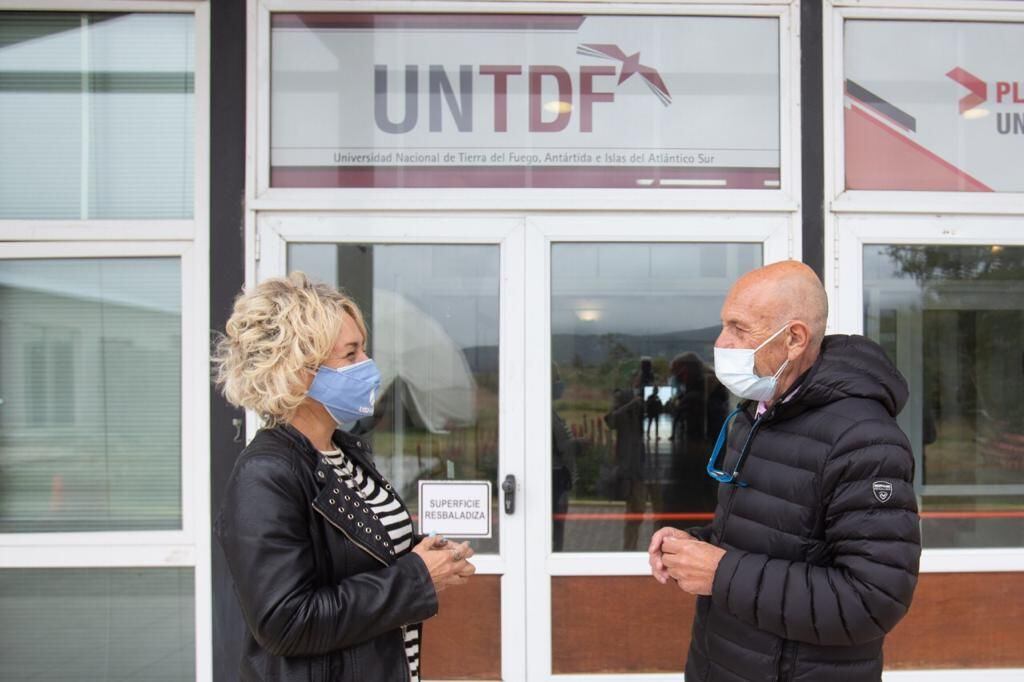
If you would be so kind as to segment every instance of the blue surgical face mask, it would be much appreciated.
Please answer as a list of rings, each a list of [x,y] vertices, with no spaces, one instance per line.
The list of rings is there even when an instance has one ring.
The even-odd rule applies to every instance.
[[[320,366],[308,391],[308,396],[321,403],[339,425],[350,424],[364,417],[372,416],[376,399],[381,385],[381,375],[373,360],[369,359],[362,362],[339,368]]]

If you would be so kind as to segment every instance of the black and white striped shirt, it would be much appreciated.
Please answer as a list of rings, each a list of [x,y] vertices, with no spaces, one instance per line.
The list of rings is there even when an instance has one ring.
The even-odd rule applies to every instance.
[[[412,521],[407,511],[392,491],[380,486],[372,477],[367,476],[363,468],[347,457],[340,449],[321,452],[332,466],[340,481],[357,494],[370,508],[371,512],[377,516],[387,532],[388,532],[397,558],[411,551],[414,537]],[[419,653],[420,625],[404,629],[406,655],[409,665],[411,682],[419,682]]]

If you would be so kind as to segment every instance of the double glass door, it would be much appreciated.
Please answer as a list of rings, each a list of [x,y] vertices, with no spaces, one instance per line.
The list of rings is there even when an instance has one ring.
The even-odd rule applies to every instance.
[[[595,589],[614,594],[623,580],[640,581],[646,573],[646,544],[653,530],[665,524],[687,526],[705,522],[713,510],[714,488],[702,473],[709,446],[729,408],[730,397],[715,381],[710,361],[722,300],[735,278],[768,260],[784,258],[790,219],[776,216],[630,219],[595,217],[382,216],[266,214],[259,217],[258,279],[301,269],[316,279],[344,289],[360,304],[368,321],[370,353],[382,369],[383,387],[375,416],[356,425],[372,443],[379,466],[419,516],[418,482],[422,480],[488,481],[493,492],[490,537],[474,539],[479,575],[467,586],[442,593],[441,614],[427,625],[422,670],[426,679],[539,680],[566,674],[680,672],[682,652],[674,641],[662,641],[662,652],[631,663],[617,654],[622,645],[603,646],[602,638],[623,636],[616,624],[615,596],[600,609]]]

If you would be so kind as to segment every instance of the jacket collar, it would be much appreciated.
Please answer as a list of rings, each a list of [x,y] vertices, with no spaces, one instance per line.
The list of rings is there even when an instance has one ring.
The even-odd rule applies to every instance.
[[[303,454],[306,461],[314,463],[313,474],[318,492],[312,503],[313,508],[351,541],[385,565],[393,564],[397,559],[391,539],[379,518],[364,501],[341,481],[328,461],[300,431],[287,423],[274,428],[276,432]],[[338,430],[333,434],[332,439],[350,459],[363,469],[366,475],[371,477],[381,486],[394,493],[390,482],[384,479],[373,463],[368,445],[363,438]],[[400,503],[405,508],[404,502],[395,494]]]
[[[332,436],[332,442],[338,446],[345,454],[369,472],[372,472],[383,486],[386,482],[381,477],[370,455],[369,445],[362,437],[358,437],[341,430],[336,430]],[[319,451],[303,433],[290,424],[282,424],[277,426],[273,430],[287,441],[301,453],[308,456],[312,462],[324,459]]]
[[[393,564],[397,559],[391,539],[379,518],[368,504],[364,501],[339,478],[331,464],[321,455],[318,459],[314,475],[319,491],[312,504],[315,509],[350,540],[385,565]],[[379,484],[383,485],[373,470],[365,469],[366,475],[374,478]]]

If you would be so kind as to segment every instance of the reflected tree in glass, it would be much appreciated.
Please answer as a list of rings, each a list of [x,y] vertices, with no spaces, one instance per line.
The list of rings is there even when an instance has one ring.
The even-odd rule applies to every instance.
[[[1024,535],[1014,514],[1024,506],[1024,344],[1024,248],[998,245],[980,246],[884,245],[865,247],[865,331],[881,343],[910,382],[911,398],[900,419],[919,457],[917,485],[921,494],[926,545],[943,547],[1020,545]],[[930,516],[930,512],[942,512],[942,517]]]

